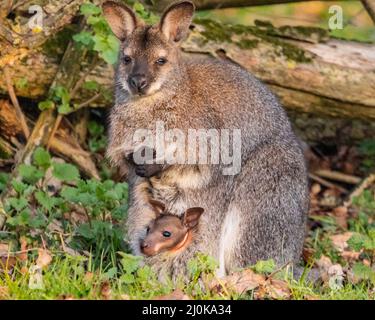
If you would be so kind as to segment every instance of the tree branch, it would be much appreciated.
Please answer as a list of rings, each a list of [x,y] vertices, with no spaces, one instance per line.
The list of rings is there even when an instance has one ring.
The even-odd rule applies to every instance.
[[[366,9],[368,13],[372,19],[375,24],[375,0],[361,0],[361,1],[363,5]]]

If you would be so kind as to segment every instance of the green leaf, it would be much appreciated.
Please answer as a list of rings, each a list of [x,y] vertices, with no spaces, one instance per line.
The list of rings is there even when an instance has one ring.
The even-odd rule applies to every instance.
[[[29,209],[25,209],[13,217],[8,218],[6,223],[12,226],[27,226],[30,224],[31,218],[31,213]]]
[[[56,86],[53,91],[55,96],[61,100],[62,104],[69,104],[70,100],[70,96],[69,93],[65,87],[61,86]]]
[[[44,173],[32,165],[21,164],[19,168],[19,173],[23,179],[25,181],[30,184],[34,184],[40,179],[44,176]]]
[[[117,267],[113,267],[111,268],[106,272],[103,274],[104,279],[110,279],[114,278],[117,273],[118,269],[117,271]]]
[[[2,172],[0,172],[0,193],[4,190],[5,190],[9,177],[9,174]]]
[[[263,261],[261,260],[256,263],[253,267],[254,271],[257,273],[272,273],[275,269],[275,262],[271,259]]]
[[[70,113],[74,110],[70,105],[71,104],[63,104],[58,107],[58,112],[61,114],[66,115]]]
[[[41,147],[38,147],[35,151],[33,156],[34,164],[38,166],[44,168],[42,169],[47,169],[51,164],[51,157],[48,151]]]
[[[46,110],[53,109],[55,106],[54,102],[50,100],[46,100],[38,103],[38,108],[42,111]]]
[[[60,180],[65,181],[70,181],[78,179],[80,177],[78,169],[73,165],[65,163],[53,163],[53,176]]]
[[[32,218],[29,222],[29,226],[33,228],[41,228],[47,226],[47,220],[45,216],[43,214],[39,213],[38,214],[37,216]]]
[[[121,281],[125,284],[131,284],[135,282],[135,278],[134,275],[126,273],[127,274],[123,274],[120,278]]]
[[[86,81],[83,85],[82,87],[87,90],[98,90],[99,86],[98,82],[94,81]]]
[[[73,40],[79,43],[81,43],[86,46],[87,46],[93,43],[93,37],[92,33],[91,33],[87,31],[83,31],[79,33],[74,35],[73,38]]]
[[[90,227],[91,226],[87,223],[86,223],[79,225],[79,226],[76,230],[78,234],[79,234],[86,239],[90,240],[95,238],[95,234],[94,233]]]
[[[361,263],[356,263],[352,268],[354,275],[362,279],[367,280],[371,280],[374,284],[375,282],[375,272],[372,268]]]
[[[99,54],[107,63],[112,64],[116,63],[117,61],[119,49],[119,45],[118,41],[116,37],[112,35],[109,35],[106,37],[102,35],[97,34],[93,37],[94,41],[94,50],[98,52]]]
[[[18,79],[15,84],[17,89],[24,89],[28,87],[28,82],[27,78],[20,78],[22,79]]]
[[[119,254],[122,256],[121,263],[123,270],[125,273],[130,274],[136,271],[140,266],[140,262],[142,259],[142,257],[137,256],[133,256],[133,255],[120,252]]]
[[[90,135],[95,136],[95,137],[104,133],[104,126],[99,124],[95,121],[90,121],[88,124],[88,130],[90,134]]]
[[[360,251],[361,249],[370,250],[375,250],[375,233],[374,229],[370,229],[369,231],[369,235],[368,236],[363,234],[356,233],[352,235],[352,237],[348,240],[348,244],[350,248],[354,249],[356,251]]]
[[[23,183],[23,182],[15,180],[12,180],[11,184],[15,191],[19,194],[23,194],[26,189],[27,189],[28,185]]]
[[[23,197],[19,198],[16,198],[12,197],[8,199],[8,204],[12,207],[17,211],[20,211],[26,207],[27,207],[28,203],[27,199]]]
[[[144,12],[145,10],[144,6],[139,2],[135,2],[137,3],[134,3],[133,8],[135,11],[140,12]]]
[[[85,3],[81,5],[80,10],[81,13],[86,16],[96,15],[102,13],[101,8],[93,4],[89,3]]]
[[[59,201],[58,199],[54,197],[50,197],[49,195],[42,191],[38,191],[35,193],[35,197],[40,205],[44,208],[49,211],[57,205]]]

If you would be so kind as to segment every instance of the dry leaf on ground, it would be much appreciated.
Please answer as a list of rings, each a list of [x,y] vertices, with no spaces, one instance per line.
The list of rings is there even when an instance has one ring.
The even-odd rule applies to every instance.
[[[52,261],[52,257],[49,251],[45,249],[38,249],[38,257],[36,263],[40,268],[44,268],[48,266],[51,262]]]
[[[330,238],[334,247],[340,252],[343,252],[347,247],[348,249],[348,245],[347,241],[352,237],[353,233],[351,232],[346,232],[342,234],[332,235]]]
[[[344,278],[344,272],[342,266],[338,264],[333,264],[329,257],[322,255],[320,259],[316,261],[316,265],[318,266],[321,278],[325,284],[328,284],[331,289],[337,289],[342,287]]]
[[[289,299],[291,296],[291,291],[289,287],[287,282],[281,280],[275,279],[269,279],[265,285],[266,291],[269,296],[274,299]]]
[[[9,288],[4,286],[0,286],[0,300],[4,300],[9,298]]]
[[[110,283],[108,281],[104,281],[101,285],[100,294],[103,300],[111,300],[112,296],[112,292],[111,290]]]
[[[358,260],[360,256],[361,252],[359,252],[353,251],[348,249],[348,240],[352,237],[353,233],[351,232],[344,232],[346,233],[331,236],[330,238],[332,242],[333,245],[343,258],[348,261],[353,260]]]
[[[347,229],[348,227],[348,220],[349,214],[348,216],[348,211],[347,207],[343,206],[340,206],[333,209],[333,215],[336,221],[337,225],[344,229]]]
[[[20,240],[20,245],[21,253],[17,256],[19,260],[24,261],[28,260],[27,259],[27,239],[25,237],[21,237]]]
[[[264,275],[257,274],[250,269],[246,269],[239,272],[236,272],[222,278],[214,280],[209,286],[212,291],[222,292],[224,288],[224,290],[232,290],[239,294],[243,294],[247,291],[252,290],[256,288],[265,283],[266,280]]]
[[[7,256],[10,248],[9,249],[9,244],[6,244],[0,243],[0,256]]]

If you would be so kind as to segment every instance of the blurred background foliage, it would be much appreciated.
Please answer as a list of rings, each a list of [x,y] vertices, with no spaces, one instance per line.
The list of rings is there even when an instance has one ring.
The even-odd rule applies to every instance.
[[[227,23],[249,25],[254,25],[254,20],[267,20],[276,26],[288,25],[295,26],[301,25],[316,26],[329,30],[328,23],[330,16],[329,11],[329,7],[333,5],[338,5],[342,7],[344,16],[343,19],[344,28],[341,30],[330,30],[331,36],[351,40],[375,43],[375,28],[371,19],[360,1],[344,1],[314,2],[295,3],[241,8],[230,8],[226,9],[202,11],[197,14],[201,17],[210,18]]]

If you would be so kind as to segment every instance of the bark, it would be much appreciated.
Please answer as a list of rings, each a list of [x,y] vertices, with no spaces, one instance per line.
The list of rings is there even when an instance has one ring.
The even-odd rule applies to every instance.
[[[3,17],[0,22],[0,38],[6,38],[7,42],[14,46],[21,47],[36,48],[43,44],[48,38],[56,33],[72,22],[73,18],[76,16],[80,6],[85,0],[63,0],[59,1],[39,0],[31,0],[27,1],[18,1],[11,6],[20,18],[20,22],[17,26],[18,32],[11,31],[11,27],[12,21],[8,20]],[[41,30],[31,29],[28,22],[30,18],[28,10],[33,5],[39,5],[43,11],[43,26]],[[3,8],[7,8],[10,12],[9,5],[5,3]],[[22,18],[22,13],[28,13],[27,17]],[[17,7],[17,3],[22,5]]]
[[[193,1],[198,10],[215,9],[225,8],[242,7],[254,6],[267,5],[280,4],[306,1],[315,1],[313,0],[195,0]],[[162,0],[158,1],[154,1],[156,10],[161,11],[163,10],[172,3],[176,1],[173,0]],[[149,4],[153,3],[149,0],[144,1]],[[323,1],[330,1],[328,0],[320,0]]]
[[[375,24],[375,0],[361,0],[363,5],[366,9],[368,13]]]

